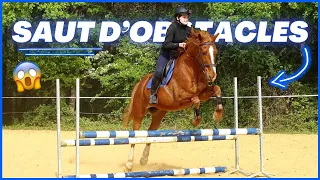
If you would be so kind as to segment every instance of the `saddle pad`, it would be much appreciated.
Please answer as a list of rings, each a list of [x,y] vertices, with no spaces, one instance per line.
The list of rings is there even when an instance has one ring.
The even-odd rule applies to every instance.
[[[173,61],[168,72],[165,76],[165,81],[163,81],[160,83],[160,87],[165,86],[163,85],[167,85],[170,80],[172,76],[174,67],[175,61]],[[151,89],[152,79],[152,78],[148,81],[147,88],[147,89]]]

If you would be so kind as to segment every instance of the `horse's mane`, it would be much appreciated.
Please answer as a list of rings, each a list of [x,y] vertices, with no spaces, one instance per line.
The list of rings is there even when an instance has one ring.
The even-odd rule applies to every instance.
[[[206,41],[210,40],[210,34],[206,31],[199,29],[195,29],[192,27],[191,26],[191,30],[185,42],[187,44],[192,43],[199,44]],[[180,56],[186,52],[185,49],[179,48],[179,52]]]

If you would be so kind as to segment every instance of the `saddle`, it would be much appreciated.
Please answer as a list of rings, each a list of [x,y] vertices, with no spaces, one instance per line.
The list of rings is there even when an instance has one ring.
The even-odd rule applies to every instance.
[[[174,61],[174,60],[172,57],[168,62],[163,70],[161,77],[161,81],[164,83],[166,79],[166,77],[170,70],[171,66]]]

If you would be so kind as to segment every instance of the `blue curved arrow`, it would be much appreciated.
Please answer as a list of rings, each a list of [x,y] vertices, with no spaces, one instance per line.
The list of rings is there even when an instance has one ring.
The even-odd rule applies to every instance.
[[[281,70],[276,76],[269,80],[269,84],[272,86],[277,87],[283,90],[287,90],[288,88],[288,84],[299,79],[306,73],[309,68],[311,64],[311,61],[310,48],[306,46],[305,46],[301,49],[303,56],[303,64],[300,69],[297,70],[297,71],[290,75],[286,75],[286,71],[285,70]]]

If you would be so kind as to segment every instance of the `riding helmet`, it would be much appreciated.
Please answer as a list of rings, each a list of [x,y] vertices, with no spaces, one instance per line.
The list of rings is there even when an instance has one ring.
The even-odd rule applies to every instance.
[[[177,17],[179,15],[180,16],[185,14],[189,15],[193,12],[192,11],[187,9],[183,6],[180,6],[176,8],[175,11],[174,17]]]

